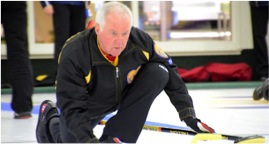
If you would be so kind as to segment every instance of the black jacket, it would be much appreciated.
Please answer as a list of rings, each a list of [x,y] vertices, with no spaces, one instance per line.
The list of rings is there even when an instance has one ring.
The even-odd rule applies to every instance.
[[[43,8],[47,6],[52,4],[52,5],[56,4],[65,5],[70,5],[83,6],[84,7],[85,6],[85,2],[83,1],[40,1],[42,8]]]
[[[165,65],[168,69],[170,78],[164,90],[179,113],[181,120],[187,116],[191,116],[195,117],[192,100],[188,93],[188,92],[184,83],[179,76],[176,65],[172,62],[171,58],[161,51],[155,44],[149,35],[138,29],[133,27],[126,47],[119,57],[118,66],[114,66],[103,57],[97,46],[97,37],[94,29],[86,30],[70,38],[64,46],[59,58],[59,64],[58,68],[56,93],[57,95],[57,105],[61,112],[61,121],[65,123],[72,134],[77,137],[79,142],[86,142],[91,136],[92,129],[87,122],[91,119],[101,115],[106,114],[115,110],[114,108],[120,103],[124,89],[128,86],[131,81],[127,76],[130,71],[139,69],[139,67],[151,61],[159,62]],[[155,51],[160,51],[158,55]]]
[[[262,7],[267,6],[268,8],[269,2],[269,1],[251,1],[249,2],[250,6],[255,7]]]

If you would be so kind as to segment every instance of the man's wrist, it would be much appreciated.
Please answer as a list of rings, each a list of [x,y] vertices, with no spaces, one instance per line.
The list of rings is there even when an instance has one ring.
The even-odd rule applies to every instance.
[[[178,112],[179,114],[179,116],[181,121],[185,119],[186,118],[191,117],[195,119],[196,117],[195,111],[194,108],[190,107],[186,108]]]

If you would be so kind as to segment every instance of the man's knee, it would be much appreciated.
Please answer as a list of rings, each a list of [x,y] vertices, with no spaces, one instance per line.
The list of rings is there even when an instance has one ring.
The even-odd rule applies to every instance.
[[[160,63],[155,62],[151,62],[147,64],[142,67],[142,71],[151,79],[158,82],[167,83],[169,78],[169,72],[165,65],[164,65]]]

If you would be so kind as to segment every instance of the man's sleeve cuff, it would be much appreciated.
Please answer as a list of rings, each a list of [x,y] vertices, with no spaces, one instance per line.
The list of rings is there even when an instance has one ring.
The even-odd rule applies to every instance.
[[[180,119],[181,121],[188,117],[191,117],[196,118],[196,116],[194,108],[190,107],[186,108],[178,112],[179,114]]]

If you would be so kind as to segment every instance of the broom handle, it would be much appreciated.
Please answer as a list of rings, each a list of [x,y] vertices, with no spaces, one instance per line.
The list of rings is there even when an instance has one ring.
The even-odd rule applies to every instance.
[[[195,132],[190,130],[179,129],[164,127],[158,126],[148,125],[144,125],[143,128],[144,130],[148,130],[161,132],[172,133],[184,135],[190,135],[195,136],[193,135],[199,134]],[[222,135],[222,139],[227,140],[236,140],[238,139],[243,137],[228,135],[224,134],[220,134]],[[101,125],[105,125],[107,121],[103,120],[98,123]]]

